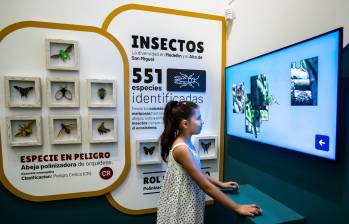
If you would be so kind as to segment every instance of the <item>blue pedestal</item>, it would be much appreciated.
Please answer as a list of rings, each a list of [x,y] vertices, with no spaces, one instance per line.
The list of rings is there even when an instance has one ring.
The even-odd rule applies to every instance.
[[[304,217],[269,196],[250,185],[246,184],[247,185],[241,185],[240,189],[238,194],[231,194],[227,193],[225,194],[239,204],[252,204],[250,203],[256,204],[261,207],[263,211],[262,215],[253,217],[238,217],[236,222],[241,223],[269,224],[280,223],[304,223]]]

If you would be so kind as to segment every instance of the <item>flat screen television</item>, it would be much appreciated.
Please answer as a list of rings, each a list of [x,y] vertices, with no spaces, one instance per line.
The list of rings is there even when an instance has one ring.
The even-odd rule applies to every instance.
[[[303,41],[245,61],[226,68],[226,130],[229,135],[276,146],[332,160],[336,160],[337,128],[340,57],[342,46],[342,28],[340,28]]]

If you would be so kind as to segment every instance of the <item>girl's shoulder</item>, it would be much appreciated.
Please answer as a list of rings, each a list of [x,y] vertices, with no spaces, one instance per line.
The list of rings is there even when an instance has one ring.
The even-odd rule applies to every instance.
[[[182,141],[175,141],[172,146],[171,149],[172,152],[175,149],[180,148],[184,148],[190,151],[196,151],[194,146],[192,146]]]
[[[174,142],[171,148],[171,152],[172,151],[179,148],[189,148],[187,144],[183,142],[179,141],[178,142]],[[181,146],[183,147],[180,147]]]

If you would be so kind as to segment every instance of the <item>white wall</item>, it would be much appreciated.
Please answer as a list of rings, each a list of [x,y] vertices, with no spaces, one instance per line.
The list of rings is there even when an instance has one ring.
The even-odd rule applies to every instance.
[[[242,61],[322,33],[341,26],[344,26],[344,47],[349,41],[349,0],[253,0],[235,0],[232,4],[237,16],[227,40],[227,66]],[[114,9],[122,5],[133,3],[143,4],[164,7],[210,14],[223,15],[228,2],[228,0],[160,0],[61,0],[57,1],[39,0],[0,0],[0,30],[13,23],[26,20],[35,20],[51,22],[69,23],[96,26],[100,26],[107,15]]]
[[[234,64],[248,59],[280,48],[339,27],[344,27],[344,47],[349,41],[349,0],[251,0],[235,0],[231,5],[237,16],[227,41],[227,65]]]
[[[50,22],[70,23],[97,26],[101,26],[101,25],[105,18],[113,9],[126,4],[140,4],[184,10],[210,14],[219,14],[223,15],[224,1],[200,0],[129,0],[59,0],[55,1],[51,0],[0,0],[0,29],[1,29],[15,22],[26,20],[36,20]]]

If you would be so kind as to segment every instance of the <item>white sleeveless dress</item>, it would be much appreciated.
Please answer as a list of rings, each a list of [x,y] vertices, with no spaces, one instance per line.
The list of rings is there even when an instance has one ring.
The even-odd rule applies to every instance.
[[[204,224],[205,194],[192,178],[186,172],[179,163],[176,162],[172,155],[173,149],[184,144],[191,154],[196,167],[201,171],[201,165],[199,156],[196,150],[191,148],[184,143],[178,143],[171,148],[168,159],[168,165],[160,195],[157,216],[157,224]]]

